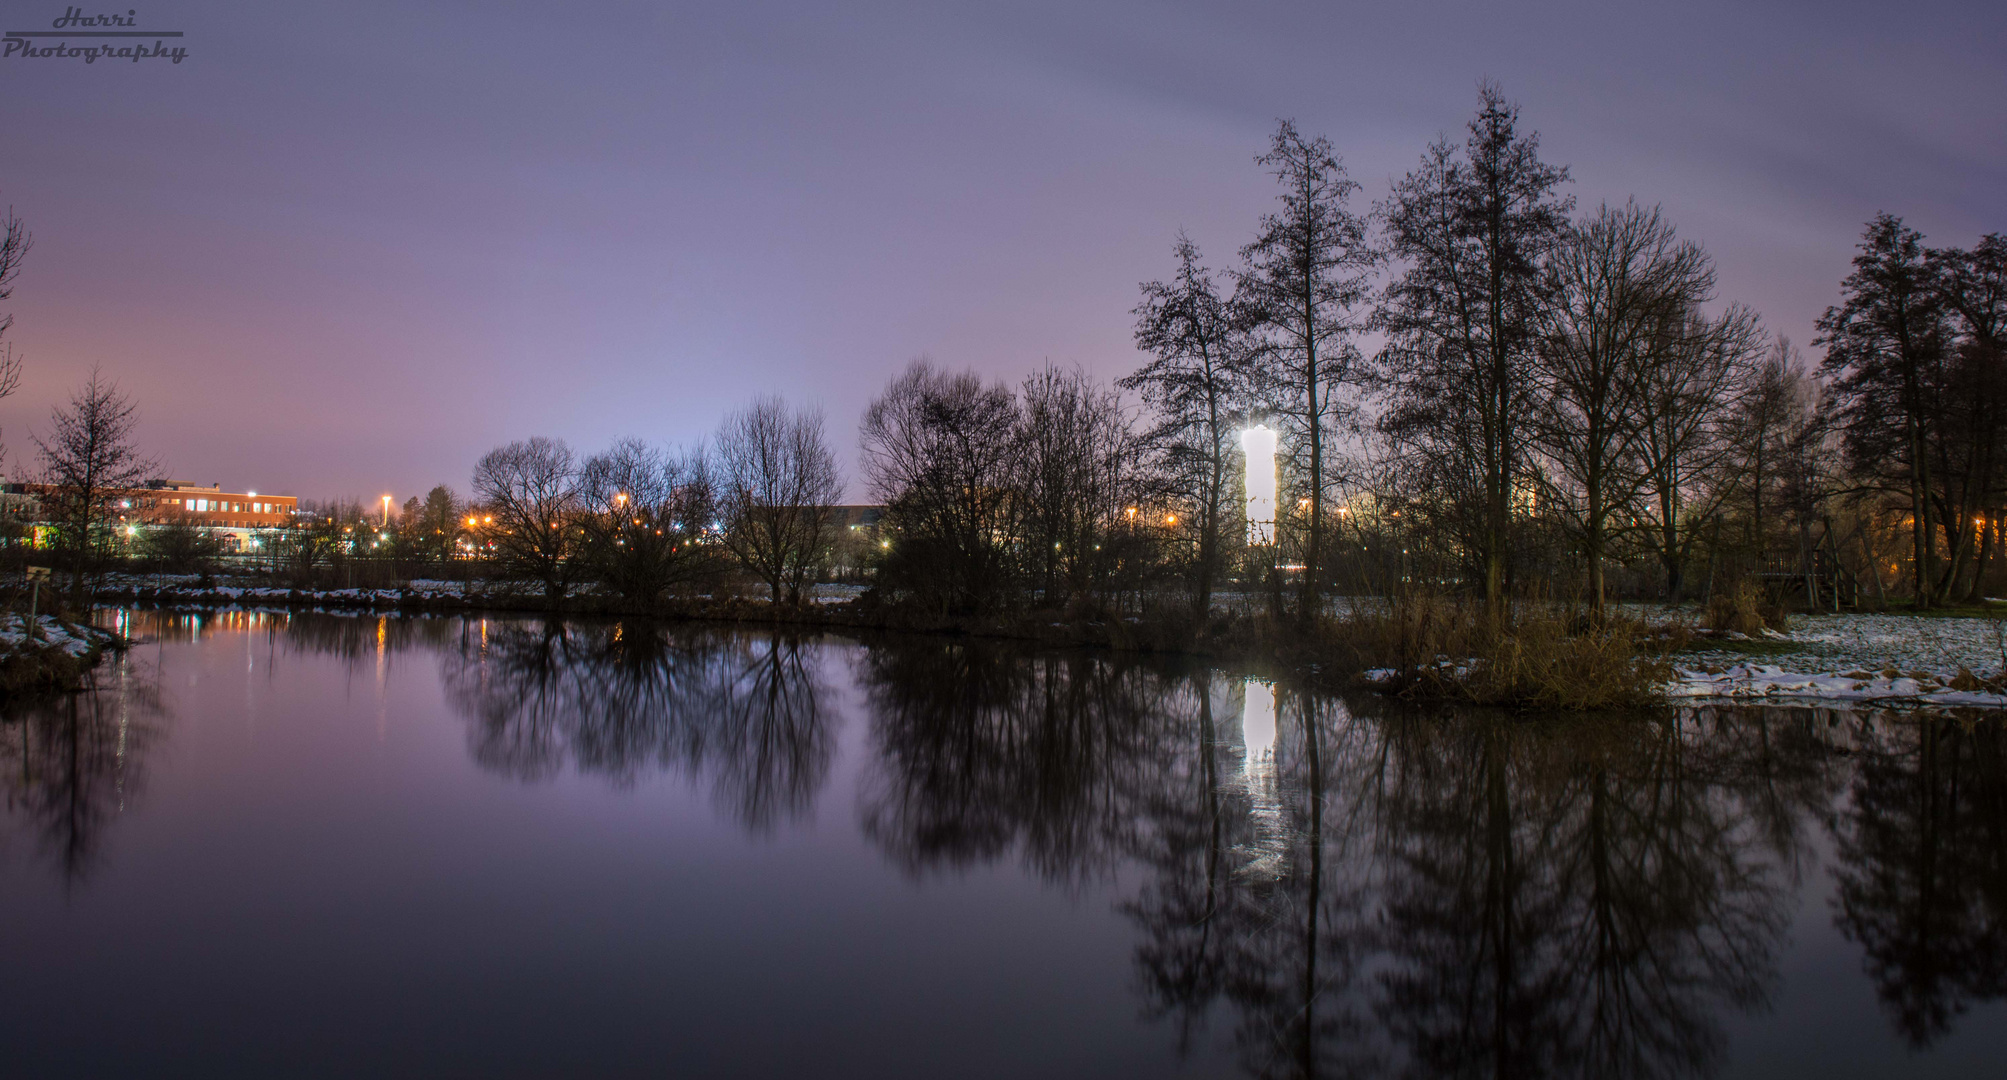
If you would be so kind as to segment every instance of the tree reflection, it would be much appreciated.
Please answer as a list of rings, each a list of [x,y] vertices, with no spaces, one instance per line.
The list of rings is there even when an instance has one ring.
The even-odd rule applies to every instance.
[[[147,753],[163,733],[163,712],[158,691],[148,672],[125,655],[112,654],[95,674],[97,690],[34,700],[11,706],[0,720],[0,806],[71,885],[83,880],[96,866],[112,823],[142,789]]]
[[[1953,1020],[1972,1004],[2007,994],[2007,735],[1996,718],[1970,724],[1942,717],[1899,718],[1884,715],[1864,733],[1850,796],[1834,827],[1838,849],[1836,923],[1846,937],[1864,948],[1864,964],[1897,1030],[1913,1047],[1924,1048],[1950,1031]]]
[[[864,808],[867,833],[913,871],[1018,858],[1052,880],[1068,882],[1133,858],[1149,872],[1122,908],[1142,932],[1134,960],[1147,1013],[1171,1022],[1188,1049],[1225,1007],[1236,1052],[1249,1075],[1702,1076],[1718,1071],[1726,1053],[1721,1014],[1766,1006],[1811,815],[1835,789],[1830,753],[1807,717],[1711,713],[1545,724],[1497,714],[1365,715],[1337,699],[1087,657],[1020,656],[999,647],[955,642],[873,649],[863,667],[884,773]]]
[[[1150,1012],[1176,1017],[1184,1045],[1218,1000],[1232,1004],[1236,1019],[1232,1039],[1245,1069],[1256,1076],[1359,1075],[1382,1071],[1387,1055],[1371,1015],[1367,974],[1374,959],[1372,839],[1361,800],[1373,791],[1381,760],[1368,726],[1352,724],[1338,701],[1247,684],[1240,694],[1241,739],[1220,738],[1213,717],[1216,695],[1208,679],[1192,685],[1201,738],[1190,746],[1207,761],[1162,771],[1187,801],[1164,800],[1155,843],[1144,855],[1160,873],[1125,909],[1146,932],[1136,958]]]
[[[873,713],[873,733],[879,749],[879,781],[863,812],[865,832],[910,870],[992,861],[1012,852],[1047,877],[1071,878],[1106,868],[1130,846],[1140,769],[1151,748],[1165,686],[1140,667],[1083,655],[1024,655],[992,643],[955,641],[883,644],[864,653],[859,678]]]
[[[745,825],[761,830],[808,812],[829,770],[834,741],[823,703],[828,695],[810,648],[798,637],[666,632],[648,623],[577,624],[554,620],[464,622],[460,644],[446,654],[443,679],[449,701],[470,722],[469,753],[483,767],[523,780],[547,779],[568,766],[627,785],[650,769],[675,769],[710,784],[715,798]]]

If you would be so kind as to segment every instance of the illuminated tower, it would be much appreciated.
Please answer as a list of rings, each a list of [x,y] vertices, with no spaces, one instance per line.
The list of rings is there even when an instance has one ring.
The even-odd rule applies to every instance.
[[[1276,462],[1277,433],[1263,424],[1242,431],[1241,440],[1245,457],[1245,477],[1247,541],[1250,545],[1272,545],[1275,541],[1276,506],[1278,482]]]

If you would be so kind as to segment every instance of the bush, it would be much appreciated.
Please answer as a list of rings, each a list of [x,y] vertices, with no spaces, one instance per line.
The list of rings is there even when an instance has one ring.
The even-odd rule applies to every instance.
[[[1768,596],[1752,582],[1744,580],[1730,590],[1716,592],[1708,602],[1705,624],[1712,630],[1731,631],[1754,637],[1767,627],[1781,631],[1788,630],[1788,614],[1782,606]]]
[[[1677,627],[1657,626],[1626,618],[1585,619],[1557,605],[1524,603],[1497,619],[1474,603],[1429,597],[1404,597],[1358,608],[1326,631],[1332,647],[1360,668],[1391,672],[1375,682],[1409,696],[1487,704],[1566,709],[1592,709],[1649,704],[1658,699],[1660,685],[1672,677],[1671,654],[1684,644],[1685,634]]]

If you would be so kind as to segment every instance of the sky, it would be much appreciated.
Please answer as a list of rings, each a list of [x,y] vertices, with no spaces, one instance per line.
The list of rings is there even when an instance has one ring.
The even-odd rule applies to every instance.
[[[1654,205],[1715,257],[1723,301],[1742,301],[1803,347],[1845,274],[1863,222],[1881,210],[1900,215],[1940,246],[2007,229],[2007,3],[1917,3],[1081,3],[402,4],[347,2],[81,7],[183,34],[184,61],[0,57],[0,197],[35,235],[10,302],[24,379],[0,410],[7,476],[28,477],[49,416],[98,366],[139,404],[141,446],[173,478],[310,498],[405,498],[443,482],[465,492],[474,460],[499,443],[542,433],[590,453],[625,435],[685,446],[760,394],[821,408],[840,458],[855,464],[857,420],[872,397],[916,356],[1014,382],[1049,362],[1116,379],[1140,364],[1131,337],[1139,282],[1169,276],[1174,235],[1186,229],[1215,267],[1230,268],[1277,192],[1255,161],[1281,117],[1331,141],[1371,207],[1438,136],[1461,139],[1483,78],[1498,81],[1584,208],[1631,198]],[[0,0],[0,30],[46,29],[72,4]]]

